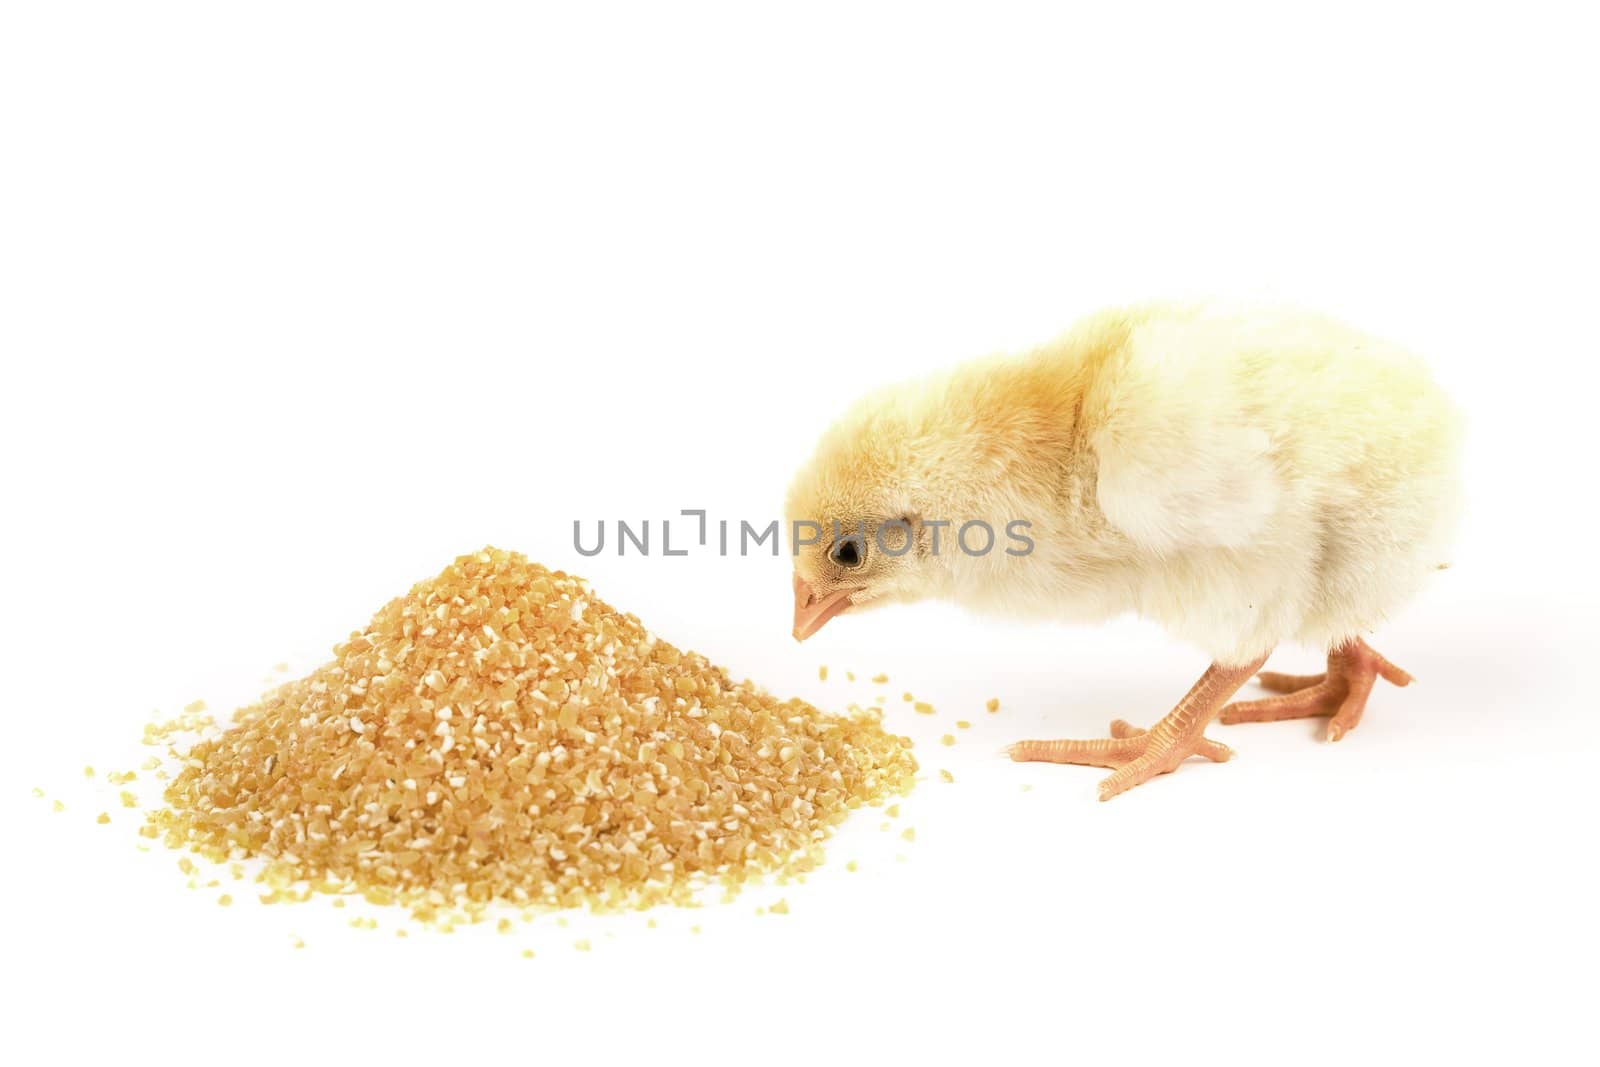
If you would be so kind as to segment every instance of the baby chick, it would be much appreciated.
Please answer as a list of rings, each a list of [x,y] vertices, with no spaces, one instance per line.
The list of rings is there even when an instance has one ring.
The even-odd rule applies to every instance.
[[[1282,310],[1151,305],[1103,312],[1035,351],[971,362],[923,381],[881,390],[860,400],[823,437],[789,490],[785,512],[795,533],[793,634],[802,641],[839,613],[938,596],[982,612],[1046,619],[1102,620],[1130,611],[1152,619],[1207,652],[1213,662],[1193,688],[1147,732],[1117,720],[1104,740],[1021,741],[1009,749],[1012,759],[1093,765],[1115,770],[1099,786],[1102,801],[1174,768],[1191,754],[1223,762],[1232,752],[1203,735],[1213,718],[1232,723],[1327,715],[1330,741],[1357,725],[1377,677],[1402,686],[1411,680],[1361,638],[1407,601],[1443,562],[1458,506],[1459,415],[1419,361],[1399,349],[1325,318]],[[1327,671],[1315,676],[1260,675],[1272,698],[1226,704],[1284,640],[1327,651]]]

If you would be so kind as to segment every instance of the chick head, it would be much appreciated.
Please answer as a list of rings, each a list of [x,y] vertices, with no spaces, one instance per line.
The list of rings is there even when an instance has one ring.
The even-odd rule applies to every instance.
[[[891,603],[914,601],[930,595],[938,581],[939,563],[928,547],[924,518],[933,504],[926,460],[906,422],[889,397],[868,397],[823,436],[815,452],[793,479],[785,504],[786,528],[793,541],[794,637],[803,641],[840,613]]]

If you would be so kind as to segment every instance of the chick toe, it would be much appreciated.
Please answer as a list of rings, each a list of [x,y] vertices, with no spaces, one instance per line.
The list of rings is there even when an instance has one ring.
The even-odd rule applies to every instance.
[[[1292,693],[1315,686],[1325,680],[1326,674],[1304,675],[1293,675],[1274,672],[1263,672],[1255,679],[1258,686],[1270,692],[1281,693]]]
[[[1341,681],[1320,680],[1295,691],[1288,691],[1278,696],[1230,704],[1220,714],[1219,721],[1227,725],[1245,723],[1281,721],[1291,719],[1333,715],[1339,708],[1344,695],[1344,687]]]
[[[1228,746],[1201,736],[1195,748],[1195,753],[1213,762],[1226,762],[1234,755],[1233,750]],[[1146,730],[1121,719],[1116,719],[1109,725],[1112,738],[1128,738],[1147,734]]]

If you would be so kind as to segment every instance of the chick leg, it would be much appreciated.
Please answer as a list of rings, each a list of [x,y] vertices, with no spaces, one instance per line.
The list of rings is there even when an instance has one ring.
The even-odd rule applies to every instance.
[[[1115,772],[1101,781],[1098,798],[1104,801],[1154,777],[1171,771],[1191,755],[1199,755],[1214,762],[1225,762],[1232,754],[1229,748],[1204,737],[1204,730],[1228,699],[1266,661],[1266,655],[1241,666],[1212,665],[1170,713],[1146,732],[1118,719],[1111,724],[1111,738],[1092,740],[1032,740],[1017,742],[1007,750],[1014,761],[1039,761],[1109,767]]]
[[[1326,736],[1331,741],[1339,740],[1360,722],[1370,693],[1379,677],[1397,686],[1407,686],[1413,679],[1408,673],[1395,666],[1357,637],[1352,641],[1329,652],[1326,674],[1310,676],[1292,676],[1266,672],[1258,680],[1262,687],[1283,695],[1228,705],[1221,713],[1220,721],[1225,724],[1272,721],[1321,716],[1330,718]]]

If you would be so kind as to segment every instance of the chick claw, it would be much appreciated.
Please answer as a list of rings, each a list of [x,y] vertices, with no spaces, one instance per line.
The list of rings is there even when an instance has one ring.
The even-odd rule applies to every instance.
[[[1230,704],[1221,711],[1220,721],[1225,724],[1277,721],[1311,717],[1330,717],[1326,735],[1328,741],[1338,741],[1361,722],[1367,701],[1378,677],[1400,687],[1410,684],[1414,679],[1358,638],[1348,644],[1329,652],[1325,674],[1298,676],[1265,671],[1256,679],[1262,688],[1282,695]]]
[[[1098,798],[1107,800],[1158,775],[1170,772],[1191,755],[1197,755],[1213,762],[1225,762],[1234,755],[1230,747],[1197,734],[1192,738],[1177,737],[1163,744],[1146,730],[1117,718],[1110,723],[1110,738],[1093,740],[1034,740],[1017,742],[1007,749],[1012,760],[1020,762],[1038,761],[1112,768],[1116,772],[1101,781]]]
[[[1018,742],[1007,749],[1012,761],[1040,761],[1109,767],[1115,772],[1100,782],[1099,799],[1104,801],[1175,768],[1193,754],[1218,763],[1231,759],[1232,749],[1204,737],[1205,728],[1232,694],[1265,663],[1265,652],[1247,663],[1225,666],[1214,662],[1171,712],[1147,732],[1118,719],[1111,723],[1109,740],[1035,740]]]

